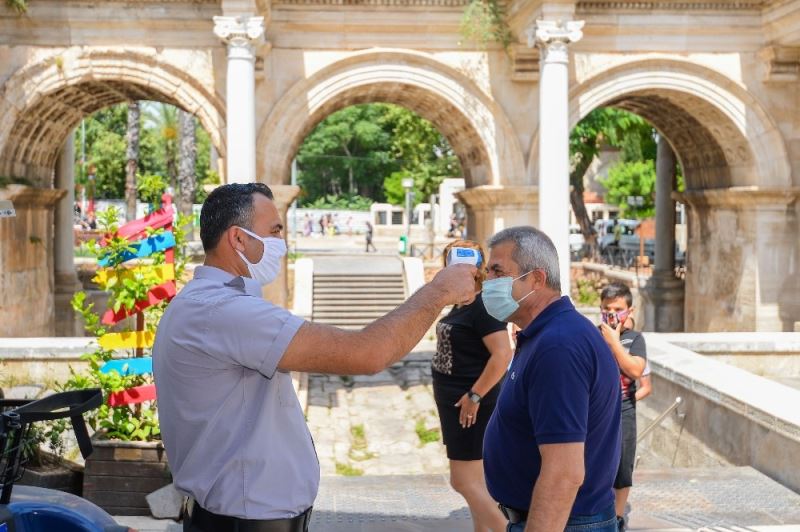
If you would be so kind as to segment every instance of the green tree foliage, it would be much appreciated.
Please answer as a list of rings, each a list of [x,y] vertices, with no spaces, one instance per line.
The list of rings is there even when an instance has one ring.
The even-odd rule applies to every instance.
[[[174,106],[158,102],[147,102],[143,105],[146,127],[156,135],[156,146],[158,159],[164,164],[164,170],[161,174],[168,178],[169,184],[177,190],[179,137],[179,110]]]
[[[495,42],[507,49],[515,39],[506,20],[504,4],[496,0],[472,0],[465,9],[460,22],[460,32],[466,40],[474,42],[480,49],[487,49],[489,42]]]
[[[392,173],[384,182],[384,192],[389,203],[401,205],[405,202],[405,191],[402,186],[402,179],[411,177],[414,181],[414,193],[415,203],[427,201],[430,195],[436,193],[443,179],[447,177],[461,176],[462,172],[458,159],[448,142],[430,122],[403,107],[391,106],[388,120],[394,124],[392,148],[393,153],[401,162],[401,171]]]
[[[594,246],[595,238],[594,231],[583,201],[584,185],[584,176],[594,158],[604,144],[620,148],[632,134],[638,139],[643,131],[652,129],[646,121],[637,115],[618,109],[605,107],[593,110],[572,129],[569,141],[571,166],[570,175],[570,202],[586,241],[590,246]]]
[[[81,165],[82,127],[78,127],[75,132],[76,160],[76,182],[85,186],[87,182],[87,171],[91,165],[95,170],[95,197],[102,199],[124,198],[125,190],[127,153],[128,103],[123,103],[103,109],[84,119],[86,165]],[[174,186],[178,167],[178,144],[179,136],[176,107],[156,102],[139,102],[142,114],[136,175],[165,176]],[[198,184],[219,183],[219,176],[210,170],[210,158],[211,144],[209,135],[200,125],[196,124],[196,140],[197,152],[194,166]],[[204,195],[199,185],[194,199],[202,201]]]
[[[349,203],[359,203],[358,195],[376,201],[387,201],[402,205],[404,196],[400,182],[403,177],[414,178],[417,200],[424,200],[436,189],[443,178],[462,175],[459,163],[447,141],[430,123],[407,109],[389,104],[366,104],[348,107],[330,115],[318,125],[305,140],[297,155],[299,171],[298,182],[303,190],[301,203],[305,205],[318,204],[320,200],[329,203],[327,196],[348,198]]]
[[[16,12],[21,15],[27,12],[28,5],[26,0],[6,0],[5,2],[8,7]]]
[[[606,203],[618,205],[624,217],[642,219],[654,216],[655,212],[655,184],[656,178],[655,161],[651,159],[644,160],[623,162],[615,165],[609,170],[608,177],[600,182],[607,188]],[[642,197],[644,202],[641,206],[628,204],[628,197]]]
[[[391,128],[384,118],[388,111],[388,106],[381,104],[372,104],[347,107],[325,118],[306,138],[297,155],[299,173],[298,182],[303,190],[302,204],[311,203],[327,195],[340,196],[344,195],[353,196],[358,194],[382,201],[381,190],[384,177],[400,168],[391,153]]]

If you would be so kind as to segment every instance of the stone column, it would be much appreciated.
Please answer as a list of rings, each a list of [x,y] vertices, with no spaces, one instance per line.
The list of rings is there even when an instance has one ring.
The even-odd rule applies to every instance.
[[[468,188],[456,194],[460,201],[466,206],[468,213],[468,238],[486,245],[487,240],[494,234],[505,228],[520,225],[536,225],[538,218],[537,213],[538,188],[531,186],[502,186],[488,185]]]
[[[289,299],[289,293],[288,258],[284,256],[283,265],[279,274],[273,282],[263,288],[262,292],[265,299],[277,305],[287,308],[292,306],[292,302]],[[290,205],[298,195],[300,190],[299,186],[268,184],[274,195],[274,203],[277,208],[285,227],[288,227],[287,220],[287,212]],[[284,231],[284,237],[288,240],[286,231]]]
[[[227,182],[247,183],[256,181],[256,160],[255,147],[256,137],[255,114],[255,60],[257,47],[264,42],[264,28],[263,17],[231,16],[214,16],[214,33],[227,44],[228,55],[226,87],[227,163]]]
[[[20,185],[10,185],[0,189],[0,199],[12,200],[16,211],[16,218],[0,218],[0,292],[2,299],[0,306],[0,337],[40,337],[53,336],[55,332],[54,317],[54,209],[65,192],[61,190],[37,188]]]
[[[800,246],[797,217],[800,188],[731,187],[724,189],[689,191],[673,196],[688,205],[689,227],[685,300],[685,328],[686,332],[789,331],[800,329]]]
[[[61,151],[55,172],[55,188],[66,192],[56,206],[54,224],[54,269],[55,291],[55,336],[81,336],[81,329],[79,321],[71,305],[71,300],[75,292],[81,290],[82,287],[77,275],[74,262],[74,233],[73,229],[74,195],[75,182],[74,177],[74,136],[70,133]]]
[[[684,282],[674,276],[675,234],[675,203],[671,196],[674,190],[676,171],[676,159],[670,144],[663,135],[659,135],[657,147],[656,174],[656,239],[654,272],[642,292],[646,326],[645,330],[660,332],[679,332],[684,330]]]
[[[568,101],[569,81],[568,64],[569,60],[568,45],[582,38],[583,21],[568,21],[538,20],[534,31],[528,32],[528,45],[540,47],[539,112],[539,228],[551,238],[558,252],[562,293],[570,294],[569,208],[569,124]]]

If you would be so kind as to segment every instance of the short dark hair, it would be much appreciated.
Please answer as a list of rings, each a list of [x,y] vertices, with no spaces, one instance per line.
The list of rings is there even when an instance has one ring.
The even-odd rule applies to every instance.
[[[630,288],[625,284],[618,282],[612,282],[603,289],[601,293],[601,301],[617,299],[618,298],[624,298],[628,307],[632,307],[633,303],[633,297]]]
[[[238,226],[251,229],[253,214],[253,195],[257,193],[262,194],[271,200],[275,199],[269,187],[262,183],[233,183],[220,186],[210,193],[202,206],[200,217],[200,235],[205,253],[213,250],[217,245],[223,233],[232,226]]]

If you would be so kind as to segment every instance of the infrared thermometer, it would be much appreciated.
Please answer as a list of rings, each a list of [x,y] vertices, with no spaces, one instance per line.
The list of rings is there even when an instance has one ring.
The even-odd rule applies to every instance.
[[[448,253],[447,262],[448,266],[455,264],[468,264],[479,268],[482,263],[482,258],[480,253],[477,249],[458,247],[452,247]]]

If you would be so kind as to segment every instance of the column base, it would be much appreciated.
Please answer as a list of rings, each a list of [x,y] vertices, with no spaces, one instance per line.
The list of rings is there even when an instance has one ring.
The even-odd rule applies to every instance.
[[[645,331],[664,332],[681,332],[685,331],[684,317],[685,282],[677,278],[670,272],[655,272],[640,291],[644,306],[645,324]]]
[[[79,280],[75,272],[56,272],[54,278],[55,330],[55,335],[63,337],[83,336],[83,329],[80,318],[71,306],[71,301],[75,293],[83,289],[82,283]]]

